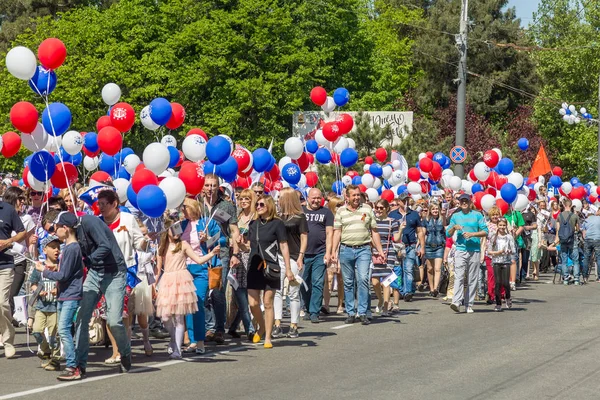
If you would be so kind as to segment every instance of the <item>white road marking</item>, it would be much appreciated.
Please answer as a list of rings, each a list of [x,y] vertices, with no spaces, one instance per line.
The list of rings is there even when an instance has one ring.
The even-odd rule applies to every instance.
[[[342,329],[344,328],[353,326],[353,324],[344,324],[342,325],[331,327],[331,329]],[[1,397],[0,399],[1,400]]]

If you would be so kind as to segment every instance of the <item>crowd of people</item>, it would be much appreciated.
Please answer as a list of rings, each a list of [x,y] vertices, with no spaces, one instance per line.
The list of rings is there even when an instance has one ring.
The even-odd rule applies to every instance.
[[[348,185],[341,196],[313,188],[304,193],[286,187],[273,196],[258,181],[247,190],[223,185],[216,175],[206,175],[202,194],[197,198],[187,198],[177,210],[168,210],[161,219],[148,219],[128,203],[122,203],[109,181],[97,188],[97,209],[89,206],[76,197],[88,190],[77,185],[54,196],[15,186],[4,187],[0,207],[0,338],[6,359],[15,358],[15,327],[24,322],[37,343],[42,369],[60,372],[59,381],[85,378],[89,348],[103,340],[112,345],[112,354],[104,363],[118,365],[123,373],[131,369],[131,337],[135,324],[141,333],[146,357],[154,354],[150,336],[169,337],[169,358],[180,359],[184,353],[205,354],[205,343],[224,344],[226,335],[272,348],[277,337],[298,338],[300,324],[320,322],[331,313],[346,315],[345,323],[369,325],[374,315],[386,317],[401,311],[400,301],[411,302],[416,292],[444,300],[454,312],[473,313],[476,299],[493,306],[495,311],[512,308],[511,295],[524,280],[538,280],[541,272],[554,271],[561,284],[577,286],[586,283],[600,252],[600,212],[596,206],[584,203],[582,209],[574,209],[571,199],[548,193],[543,186],[524,212],[510,210],[504,216],[497,206],[485,212],[475,209],[470,194],[448,190],[444,194],[416,201],[404,192],[390,201],[369,202],[358,186]],[[16,318],[14,298],[27,297],[27,321]],[[330,302],[337,292],[338,305],[332,309]]]

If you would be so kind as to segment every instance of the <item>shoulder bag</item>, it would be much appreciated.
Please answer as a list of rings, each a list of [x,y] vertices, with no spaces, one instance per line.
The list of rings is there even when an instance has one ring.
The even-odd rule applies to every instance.
[[[281,279],[280,278],[281,269],[278,263],[271,263],[267,261],[263,252],[262,248],[260,244],[259,237],[260,220],[257,220],[256,233],[256,237],[257,245],[259,249],[262,259],[263,260],[259,266],[259,270],[263,269],[262,270],[265,278],[272,281]]]

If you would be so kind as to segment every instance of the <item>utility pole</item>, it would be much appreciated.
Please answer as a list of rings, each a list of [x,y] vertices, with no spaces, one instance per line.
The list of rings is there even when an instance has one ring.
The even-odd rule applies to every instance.
[[[458,71],[458,83],[456,124],[455,146],[465,146],[465,124],[466,102],[467,67],[467,42],[468,20],[468,0],[462,0],[462,4],[460,24],[460,33],[456,37],[456,44],[460,54],[460,59]],[[455,175],[464,178],[464,168],[463,164],[455,164]],[[599,174],[600,172],[600,159],[599,161]]]

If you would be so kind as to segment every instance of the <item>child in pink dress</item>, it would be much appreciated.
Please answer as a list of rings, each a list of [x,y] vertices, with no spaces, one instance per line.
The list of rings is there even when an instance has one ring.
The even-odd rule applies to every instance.
[[[198,311],[196,291],[192,277],[187,268],[186,261],[188,257],[196,263],[201,264],[208,262],[216,255],[218,255],[220,250],[219,246],[215,247],[208,255],[198,256],[192,249],[189,243],[181,240],[180,234],[175,234],[170,227],[173,221],[165,221],[166,230],[161,236],[158,250],[157,273],[160,279],[158,286],[158,293],[156,301],[156,313],[164,322],[166,327],[169,331],[171,338],[169,347],[172,352],[169,358],[180,359],[185,327],[184,320],[186,314],[191,314]]]

